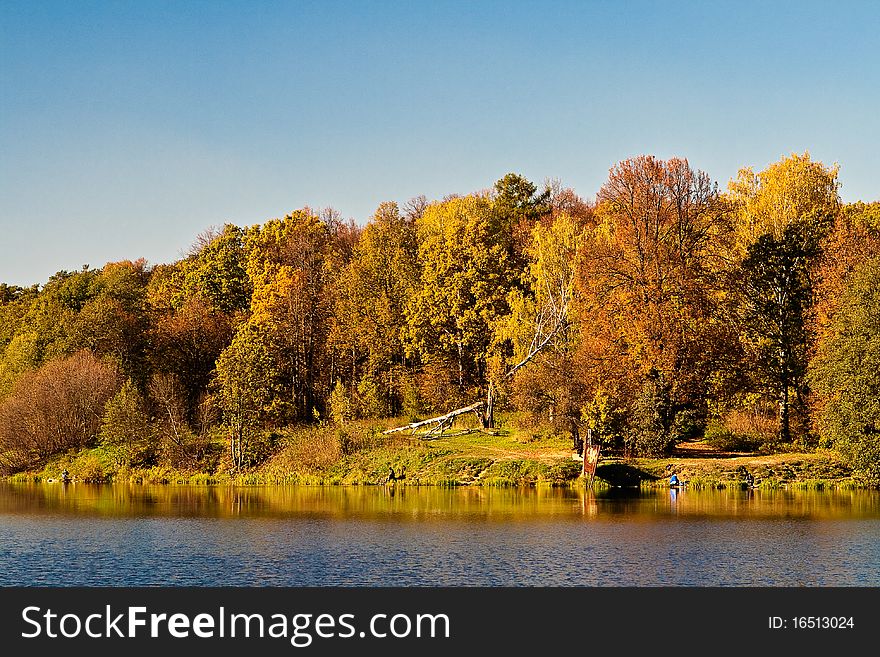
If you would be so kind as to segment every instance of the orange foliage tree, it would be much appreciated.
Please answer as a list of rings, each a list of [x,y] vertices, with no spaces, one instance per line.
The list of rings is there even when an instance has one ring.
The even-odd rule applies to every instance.
[[[722,330],[714,310],[718,302],[719,245],[725,244],[727,227],[716,187],[705,173],[691,168],[686,159],[664,160],[644,155],[615,165],[598,195],[597,224],[587,239],[578,279],[579,362],[594,393],[610,394],[630,408],[630,447],[643,452],[661,453],[670,447],[683,428],[675,424],[705,414],[706,382],[711,378],[713,342]]]

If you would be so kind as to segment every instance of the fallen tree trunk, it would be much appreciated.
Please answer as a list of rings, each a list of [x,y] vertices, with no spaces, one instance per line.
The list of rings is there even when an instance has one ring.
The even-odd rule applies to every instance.
[[[386,430],[381,433],[388,434],[408,430],[415,430],[421,427],[433,424],[438,424],[435,430],[441,428],[458,416],[470,412],[476,412],[484,405],[484,401],[479,401],[471,405],[451,411],[443,415],[420,421],[411,423],[407,425]]]

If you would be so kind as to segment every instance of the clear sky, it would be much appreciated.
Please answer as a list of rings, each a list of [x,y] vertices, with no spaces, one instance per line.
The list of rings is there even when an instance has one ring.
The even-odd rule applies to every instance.
[[[0,283],[40,284],[58,270],[142,257],[153,263],[173,261],[209,225],[259,223],[303,206],[333,208],[363,224],[380,202],[424,194],[430,199],[487,188],[507,172],[518,172],[537,182],[556,177],[586,198],[593,198],[614,162],[637,154],[686,157],[724,186],[742,165],[759,169],[787,154],[808,150],[816,160],[839,164],[844,201],[880,199],[880,1],[752,2],[514,2],[376,2],[184,2],[52,2],[0,0]]]

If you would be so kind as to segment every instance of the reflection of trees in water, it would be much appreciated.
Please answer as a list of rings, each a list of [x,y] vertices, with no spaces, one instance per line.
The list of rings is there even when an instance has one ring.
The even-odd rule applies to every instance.
[[[880,491],[834,491],[699,489],[679,491],[673,501],[667,490],[647,491],[613,489],[594,492],[570,489],[538,488],[462,488],[383,486],[319,487],[300,486],[278,487],[99,485],[76,484],[38,484],[0,483],[0,514],[60,514],[129,517],[185,517],[354,518],[401,521],[516,522],[548,518],[585,517],[598,520],[609,517],[645,520],[660,516],[696,517],[817,518],[880,517]]]

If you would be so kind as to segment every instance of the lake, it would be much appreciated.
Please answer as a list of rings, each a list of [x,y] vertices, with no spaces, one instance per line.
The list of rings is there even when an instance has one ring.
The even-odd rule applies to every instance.
[[[880,586],[880,494],[876,491],[791,491],[683,490],[587,492],[567,489],[324,487],[223,487],[0,483],[0,585],[80,586],[648,586]]]

